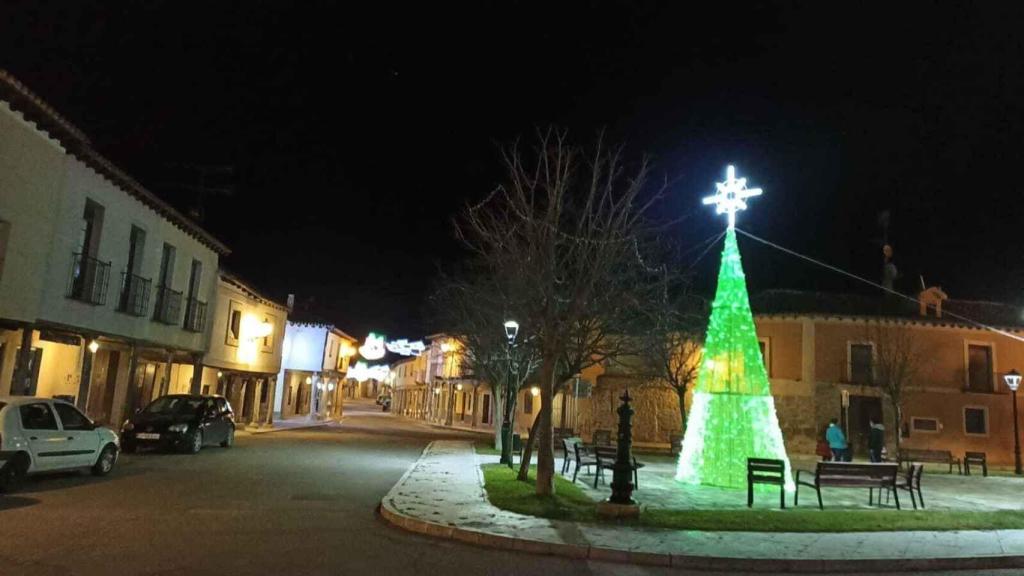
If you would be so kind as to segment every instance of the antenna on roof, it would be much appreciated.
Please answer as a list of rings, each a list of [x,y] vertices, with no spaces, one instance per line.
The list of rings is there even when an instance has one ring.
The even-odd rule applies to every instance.
[[[919,275],[920,282],[922,291],[926,290],[927,286],[923,277],[923,275]]]

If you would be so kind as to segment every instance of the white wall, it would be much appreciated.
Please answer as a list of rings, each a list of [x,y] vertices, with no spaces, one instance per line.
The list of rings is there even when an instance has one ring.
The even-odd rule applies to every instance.
[[[228,369],[268,374],[277,374],[281,369],[286,330],[287,312],[280,308],[268,305],[240,289],[230,282],[219,280],[217,285],[215,303],[212,314],[208,319],[210,326],[210,338],[208,351],[203,360],[205,365]],[[244,316],[250,316],[258,322],[269,321],[273,327],[271,335],[271,346],[267,347],[257,344],[255,357],[251,361],[243,354],[239,354],[240,346],[229,338],[231,302]]]

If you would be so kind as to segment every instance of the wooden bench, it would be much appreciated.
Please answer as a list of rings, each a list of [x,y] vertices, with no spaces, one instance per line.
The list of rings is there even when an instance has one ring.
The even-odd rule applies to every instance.
[[[797,472],[797,489],[793,505],[797,506],[799,501],[799,490],[801,485],[815,488],[820,509],[824,509],[821,494],[821,488],[828,487],[857,488],[869,488],[869,504],[873,504],[873,497],[874,489],[879,489],[879,505],[880,503],[882,490],[891,490],[898,510],[900,506],[896,484],[896,480],[899,468],[898,464],[869,464],[838,462],[818,462],[815,471],[801,470]],[[813,477],[813,481],[804,479],[805,475]]]
[[[617,458],[617,447],[613,446],[595,446],[593,449],[597,462],[597,471],[595,475],[595,480],[594,487],[597,488],[599,480],[603,480],[603,469],[614,470],[615,462]],[[638,470],[645,465],[638,462],[634,456],[631,462],[631,468],[633,479],[634,489],[639,490],[638,479]]]
[[[987,468],[987,458],[985,452],[966,452],[963,461],[963,473],[966,475],[970,475],[970,468],[971,464],[980,465],[982,469],[983,476],[987,477],[988,473]]]
[[[962,474],[961,463],[960,459],[954,457],[950,451],[946,450],[899,449],[899,462],[902,464],[909,464],[914,462],[923,463],[929,462],[933,463],[948,464],[949,468],[949,473],[952,474],[954,464],[957,467],[958,473]]]
[[[592,450],[581,443],[576,443],[572,445],[575,458],[575,467],[572,480],[575,483],[578,473],[582,467],[596,466],[598,463],[597,457]],[[597,475],[595,473],[595,485]]]
[[[575,456],[575,446],[578,444],[582,444],[582,439],[578,437],[566,437],[561,439],[561,444],[563,448],[564,454],[562,470],[563,475],[567,473],[570,465]]]
[[[922,509],[925,507],[920,483],[923,470],[923,465],[917,464],[911,464],[905,475],[897,479],[896,486],[897,489],[907,490],[910,494],[915,511],[917,508],[917,502],[915,499],[915,490]],[[888,493],[887,495],[887,503],[888,501]]]
[[[748,508],[752,507],[754,495],[754,484],[765,484],[776,485],[780,487],[780,507],[785,509],[785,461],[775,459],[747,458],[747,474]]]

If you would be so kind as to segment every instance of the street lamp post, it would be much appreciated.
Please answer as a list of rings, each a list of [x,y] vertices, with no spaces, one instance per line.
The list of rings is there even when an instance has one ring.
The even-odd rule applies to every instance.
[[[1014,437],[1015,474],[1020,475],[1024,474],[1022,467],[1017,402],[1017,391],[1022,378],[1021,374],[1015,368],[1008,373],[1004,375],[1004,380],[1007,386],[1011,391],[1012,395],[1013,411]]]
[[[501,433],[502,441],[502,450],[500,463],[506,464],[512,469],[512,448],[511,411],[514,395],[512,380],[513,366],[512,352],[519,329],[518,323],[513,320],[509,320],[504,323],[504,328],[507,341],[507,372],[503,420]]]

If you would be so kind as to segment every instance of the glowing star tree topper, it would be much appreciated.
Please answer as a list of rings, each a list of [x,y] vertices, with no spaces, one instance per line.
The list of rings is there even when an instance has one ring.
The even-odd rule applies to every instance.
[[[703,198],[703,205],[716,204],[716,214],[728,214],[728,227],[732,230],[735,226],[735,212],[747,209],[746,199],[755,196],[759,196],[763,191],[759,188],[746,188],[746,178],[736,178],[734,166],[728,165],[726,173],[726,181],[716,184],[717,194]]]
[[[768,458],[784,461],[786,473],[785,489],[794,490],[790,466],[753,320],[735,232],[735,212],[746,207],[744,198],[760,194],[760,190],[747,190],[745,180],[736,180],[734,170],[730,165],[726,182],[718,185],[718,195],[703,200],[705,204],[717,204],[717,212],[729,215],[729,225],[726,234],[716,292],[706,336],[703,357],[694,389],[676,477],[687,483],[739,488],[746,486],[746,458]]]

